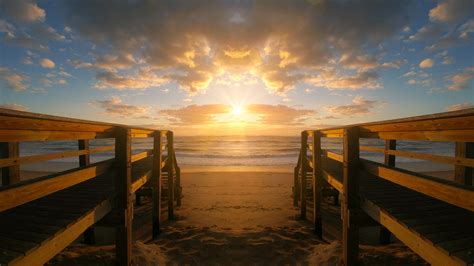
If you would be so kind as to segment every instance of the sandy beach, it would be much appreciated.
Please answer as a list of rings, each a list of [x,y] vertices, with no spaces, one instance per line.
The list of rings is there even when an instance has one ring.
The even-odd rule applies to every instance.
[[[134,249],[134,259],[137,265],[276,265],[337,265],[342,251],[338,240],[331,235],[335,230],[332,220],[339,220],[337,208],[326,203],[323,206],[325,210],[325,239],[323,240],[314,235],[309,222],[298,218],[298,210],[292,206],[291,191],[293,178],[291,173],[277,172],[248,172],[223,171],[219,172],[185,172],[182,176],[183,195],[182,206],[177,209],[177,220],[165,222],[162,233],[156,240],[150,240],[149,228],[134,228],[136,241]],[[375,239],[376,235],[370,236],[377,228],[361,230],[361,234],[370,234],[364,237],[361,257],[364,265],[423,265],[424,261],[400,243],[383,246],[370,245],[370,239]],[[70,246],[51,261],[51,265],[113,264],[114,252],[113,241],[92,246],[86,246],[77,241],[77,244]],[[149,209],[146,204],[136,210],[135,217],[149,224]],[[113,231],[108,232],[113,238]]]

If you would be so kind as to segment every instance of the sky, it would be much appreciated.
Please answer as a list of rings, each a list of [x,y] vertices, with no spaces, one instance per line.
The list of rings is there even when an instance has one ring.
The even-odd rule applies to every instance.
[[[92,120],[174,130],[177,134],[188,135],[293,135],[304,129],[312,129],[449,111],[474,107],[474,0],[411,1],[279,0],[177,1],[106,1],[0,0],[0,107],[18,110]]]

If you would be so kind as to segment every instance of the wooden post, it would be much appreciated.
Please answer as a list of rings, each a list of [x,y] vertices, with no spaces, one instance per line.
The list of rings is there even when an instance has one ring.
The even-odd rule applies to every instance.
[[[14,165],[16,166],[3,167],[1,172],[2,174],[2,186],[11,185],[16,183],[20,181],[20,166],[18,165]],[[19,142],[4,142],[0,143],[0,158],[4,158],[19,157],[20,150],[19,147]]]
[[[298,205],[300,194],[299,173],[299,172],[301,165],[301,151],[298,158],[297,166],[294,169],[294,179],[293,198],[293,203],[296,208]]]
[[[313,131],[313,144],[312,148],[313,152],[312,155],[313,161],[313,200],[314,226],[315,234],[322,238],[322,216],[321,211],[322,189],[322,181],[323,183],[322,174],[322,162],[321,158],[322,154],[321,145],[321,135],[319,131]]]
[[[115,182],[116,192],[116,197],[118,220],[116,231],[116,253],[117,263],[120,265],[130,265],[132,261],[131,253],[132,245],[132,219],[133,211],[131,187],[131,130],[123,127],[119,127],[116,129],[115,152],[115,156],[117,173]]]
[[[161,194],[162,186],[161,175],[162,153],[162,141],[161,131],[156,131],[154,136],[153,157],[152,190],[152,200],[153,204],[152,215],[152,223],[153,227],[152,232],[152,237],[156,238],[160,232],[161,214]]]
[[[379,237],[379,243],[382,244],[388,244],[390,243],[391,233],[388,229],[381,225],[380,224]],[[395,155],[385,154],[384,157],[384,161],[385,165],[392,167],[395,167],[396,163],[396,157]],[[396,150],[396,140],[386,140],[385,143],[385,150]]]
[[[300,193],[301,197],[301,213],[300,215],[301,219],[306,219],[306,211],[307,213],[306,206],[306,185],[307,179],[306,181],[307,160],[307,145],[308,133],[304,130],[301,135],[301,168],[300,166],[301,180],[300,178],[301,186],[300,184],[301,189]]]
[[[343,194],[342,215],[343,221],[342,225],[343,237],[343,255],[342,259],[343,265],[356,265],[358,262],[359,236],[358,238],[359,229],[357,223],[359,208],[359,178],[358,174],[359,162],[359,146],[358,127],[344,128],[343,149]]]
[[[173,219],[174,217],[174,169],[173,150],[174,152],[173,143],[173,132],[169,131],[167,133],[167,138],[168,152],[167,150],[168,159],[167,157],[168,163],[168,219]]]
[[[85,244],[89,244],[90,245],[95,244],[95,234],[94,227],[92,226],[87,229],[86,230],[83,235],[84,241]],[[90,154],[79,155],[79,166],[81,167],[86,166],[90,164]],[[78,140],[78,149],[81,150],[90,150],[89,141],[90,140]]]
[[[474,169],[470,167],[460,166],[456,165],[455,168],[455,181],[461,184],[473,186]],[[457,142],[455,148],[455,156],[457,157],[474,158],[474,143],[472,142]]]

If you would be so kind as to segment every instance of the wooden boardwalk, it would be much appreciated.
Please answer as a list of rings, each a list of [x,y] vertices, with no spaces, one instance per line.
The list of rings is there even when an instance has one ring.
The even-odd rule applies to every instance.
[[[474,109],[464,111],[382,122],[349,126],[344,128],[316,131],[305,131],[302,135],[302,151],[295,172],[295,203],[301,207],[301,216],[314,222],[315,232],[322,236],[321,198],[328,189],[336,190],[342,198],[341,210],[343,239],[343,264],[348,265],[357,264],[358,250],[358,229],[366,224],[372,225],[374,220],[381,225],[381,243],[388,243],[392,234],[432,265],[474,265],[474,189],[472,184],[474,161]],[[449,181],[401,169],[395,167],[395,155],[455,165],[455,181]],[[456,154],[452,157],[396,150],[396,140],[443,141],[451,141],[456,143]],[[343,153],[339,154],[321,149],[321,138],[343,138]],[[378,163],[360,158],[359,150],[385,153],[385,164]],[[377,138],[386,140],[385,149],[361,146],[358,138]]]
[[[2,169],[2,185],[0,189],[0,265],[42,265],[83,234],[85,242],[94,242],[93,225],[100,221],[116,228],[116,248],[118,263],[124,265],[131,264],[131,229],[129,225],[133,218],[133,204],[132,197],[147,186],[143,193],[153,197],[153,237],[160,233],[160,222],[173,217],[174,206],[180,203],[179,169],[174,152],[172,135],[171,131],[160,131],[131,128],[124,126],[69,119],[4,110],[0,110],[0,139],[2,150],[0,165]],[[26,181],[20,181],[18,167],[23,164],[79,155],[80,167],[66,171]],[[20,157],[18,142],[32,140],[78,140],[78,150],[64,152]],[[131,154],[132,137],[150,137],[154,139],[154,149],[137,154]],[[115,149],[115,158],[90,165],[90,153]],[[115,138],[115,145],[97,148],[90,148],[88,139],[95,138]]]

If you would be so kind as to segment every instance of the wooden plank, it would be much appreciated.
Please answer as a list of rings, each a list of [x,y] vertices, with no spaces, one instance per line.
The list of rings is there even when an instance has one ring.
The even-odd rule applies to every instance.
[[[162,194],[161,196],[162,188],[162,179],[161,175],[162,163],[162,133],[158,130],[155,134],[153,143],[154,157],[153,155],[152,182],[151,180],[152,186],[152,238],[156,238],[160,232],[161,214],[162,210],[161,205]]]
[[[326,150],[322,150],[322,154],[327,157],[331,159],[335,160],[339,162],[343,162],[343,155],[342,155],[332,152]]]
[[[8,167],[4,167],[1,169],[2,181],[2,186],[11,185],[20,182],[20,166],[10,166]],[[0,159],[3,160],[8,160],[12,158],[19,157],[20,152],[19,143],[17,142],[2,142],[0,145],[0,158],[8,158],[6,159]]]
[[[385,124],[360,126],[360,132],[388,132],[411,131],[437,131],[459,129],[474,129],[474,115],[470,116],[454,117],[434,119],[415,121],[402,122]]]
[[[362,138],[372,138],[385,139],[408,140],[413,140],[436,141],[442,141],[465,142],[474,142],[474,130],[445,130],[441,131],[413,131],[391,132],[371,132],[361,133],[360,136]]]
[[[131,188],[132,193],[134,193],[144,185],[150,180],[152,175],[152,171],[150,170],[144,174],[140,176],[132,183]]]
[[[342,224],[343,254],[342,258],[344,265],[355,265],[358,263],[359,245],[359,230],[357,222],[359,215],[359,162],[359,141],[358,128],[347,128],[344,130],[343,147],[343,192],[342,217]]]
[[[325,180],[338,191],[341,193],[343,193],[343,184],[340,180],[343,178],[338,178],[329,172],[325,170],[322,171],[322,176],[324,180]]]
[[[152,155],[153,155],[153,150],[149,150],[136,154],[132,155],[132,163],[148,157]]]
[[[433,265],[463,265],[459,261],[449,256],[420,236],[401,224],[396,219],[376,205],[367,200],[361,200],[361,208],[370,216],[389,230],[402,242],[428,262]]]
[[[16,157],[5,159],[0,159],[0,167],[3,167],[17,165],[33,163],[48,160],[59,159],[63,158],[79,156],[102,152],[112,150],[116,147],[112,146],[106,146],[95,148],[91,148],[87,150],[68,151],[56,153],[45,154],[28,156],[20,157]]]
[[[380,148],[365,146],[360,146],[360,150],[371,152],[382,153],[388,155],[399,156],[416,159],[433,161],[441,163],[458,165],[465,166],[474,167],[474,159],[466,158],[459,156],[453,157],[437,155],[412,152],[396,150],[388,150]]]
[[[474,188],[466,186],[458,185],[452,182],[442,180],[400,169],[387,166],[366,160],[361,159],[363,165],[365,170],[374,175],[408,188],[432,197],[446,202],[471,211],[474,211]]]
[[[172,156],[174,149],[173,137],[173,133],[172,131],[168,131],[167,138],[168,149],[167,154],[168,154],[167,158],[168,164],[167,170],[168,174],[168,218],[169,220],[174,219],[174,199],[175,201],[174,194],[174,162]]]
[[[131,265],[132,261],[132,218],[133,212],[131,184],[132,184],[132,174],[131,170],[132,165],[131,158],[131,130],[127,128],[116,128],[115,153],[117,171],[115,185],[116,191],[117,213],[116,240],[116,256],[118,265]]]
[[[100,125],[91,123],[77,122],[60,121],[56,120],[51,120],[40,118],[27,118],[8,116],[0,116],[1,124],[0,129],[19,130],[28,130],[51,131],[68,131],[91,132],[111,132],[115,129],[113,125]]]
[[[306,219],[306,212],[307,214],[306,205],[306,201],[307,193],[306,188],[307,184],[306,180],[307,164],[307,149],[308,135],[307,131],[303,131],[301,134],[301,151],[300,149],[302,162],[300,169],[300,174],[301,178],[300,183],[301,189],[300,193],[301,197],[300,202],[301,206],[300,207],[300,215],[301,219]],[[311,163],[313,162],[308,162]]]
[[[25,256],[13,261],[10,265],[42,265],[47,262],[76,239],[89,227],[101,219],[113,208],[110,200],[105,200],[95,208],[73,224],[43,243],[33,250],[29,251]]]
[[[321,211],[322,193],[323,180],[322,177],[322,162],[321,158],[322,154],[321,145],[321,135],[319,131],[314,131],[313,134],[312,156],[313,160],[313,219],[315,234],[319,236],[322,240],[322,215]]]
[[[154,133],[154,130],[141,129],[135,128],[131,128],[131,133],[132,137],[139,138],[144,138],[153,137]]]
[[[85,181],[107,172],[113,164],[113,160],[108,160],[86,166],[46,176],[32,180],[24,181],[8,187],[0,189],[0,212],[23,204],[45,196]]]
[[[61,140],[72,140],[89,139],[110,138],[114,137],[114,134],[110,132],[99,133],[93,132],[66,131],[46,131],[24,130],[0,130],[0,142],[10,142],[33,141],[38,141]]]
[[[468,185],[473,185],[474,170],[474,163],[470,164],[458,164],[455,168],[455,181],[461,184]],[[468,160],[474,162],[474,147],[474,142],[456,142],[455,150],[455,154],[456,158],[459,158],[463,160]]]

